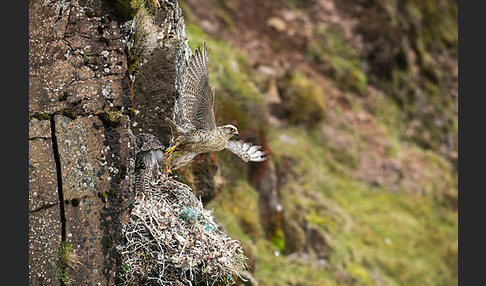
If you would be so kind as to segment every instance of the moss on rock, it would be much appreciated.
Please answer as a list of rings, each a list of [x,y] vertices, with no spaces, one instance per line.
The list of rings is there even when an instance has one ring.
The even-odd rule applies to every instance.
[[[102,121],[106,127],[115,127],[119,125],[122,120],[123,115],[121,110],[111,110],[101,114],[99,117]]]
[[[61,115],[68,117],[72,119],[76,119],[77,118],[77,114],[75,110],[72,108],[66,108],[61,111]]]

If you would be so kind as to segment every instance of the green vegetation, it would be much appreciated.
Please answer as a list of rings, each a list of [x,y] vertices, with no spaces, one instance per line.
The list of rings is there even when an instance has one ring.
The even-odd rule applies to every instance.
[[[310,262],[304,260],[289,261],[285,256],[285,249],[279,241],[266,241],[262,235],[261,222],[258,216],[258,195],[244,180],[229,184],[208,207],[214,209],[214,214],[220,224],[233,236],[254,248],[257,266],[254,275],[263,285],[273,285],[307,283],[314,280],[315,285],[342,285],[335,276],[338,272],[361,285],[375,285],[374,279],[378,279],[388,285],[432,285],[457,283],[457,213],[436,202],[427,196],[404,192],[394,193],[384,189],[373,190],[362,182],[353,180],[346,175],[338,171],[329,163],[315,158],[325,158],[328,152],[327,147],[306,132],[296,128],[271,130],[271,146],[275,155],[271,158],[278,164],[282,158],[280,154],[291,154],[300,160],[289,172],[295,172],[296,179],[280,190],[285,211],[296,214],[290,219],[296,219],[301,215],[307,223],[325,233],[331,250],[327,267],[318,271],[312,263],[316,258],[311,256]],[[297,140],[295,145],[287,144],[278,138],[281,134],[285,134]],[[292,241],[298,239],[292,233],[283,238]],[[438,171],[436,180],[440,180],[442,172]],[[280,252],[281,256],[276,256],[275,252]],[[339,161],[332,164],[340,165]]]
[[[214,203],[214,216],[218,218],[218,222],[227,227],[229,232],[236,237],[254,241],[258,240],[263,238],[263,230],[260,224],[258,198],[258,194],[246,181],[240,180],[233,183],[226,188],[225,191],[220,193],[208,208],[211,209]],[[233,214],[230,216],[226,215],[228,214]]]
[[[98,192],[98,194],[97,194],[99,198],[100,198],[103,203],[106,203],[107,201],[107,194],[104,192]]]
[[[72,108],[66,108],[61,111],[61,115],[68,117],[72,119],[76,119],[77,117],[76,111]]]
[[[106,127],[115,127],[119,125],[123,117],[122,112],[123,111],[114,109],[101,114],[99,117],[102,121]]]
[[[315,82],[299,72],[289,71],[279,82],[279,90],[284,103],[283,103],[286,113],[287,111],[290,123],[295,124],[303,123],[307,125],[314,125],[324,118],[325,105],[323,92],[321,87]]]
[[[51,119],[51,115],[43,113],[37,113],[33,115],[33,117],[39,120],[49,120]]]
[[[306,52],[309,57],[318,64],[326,64],[330,66],[330,71],[335,80],[337,86],[345,90],[349,90],[362,93],[367,83],[367,77],[361,68],[360,64],[361,60],[358,52],[344,41],[340,33],[336,30],[324,24],[317,24],[314,30],[314,37],[311,39]]]
[[[131,34],[127,44],[128,70],[130,74],[135,74],[140,66],[142,65],[145,58],[157,47],[157,43],[160,39],[160,27],[155,26],[154,17],[158,5],[158,1],[146,0],[133,0],[130,4],[131,18],[134,22],[134,33]]]
[[[135,109],[131,108],[127,109],[129,110],[129,113],[130,119],[136,118],[134,117],[137,115],[137,111]]]
[[[219,122],[233,121],[242,130],[253,129],[264,133],[272,152],[271,164],[283,170],[286,182],[278,186],[279,200],[284,212],[285,227],[279,228],[270,240],[266,238],[258,192],[247,181],[247,165],[238,163],[229,152],[216,153],[221,160],[220,171],[225,187],[206,208],[213,209],[216,220],[232,237],[242,240],[245,252],[254,265],[252,275],[263,285],[457,285],[458,245],[457,174],[451,162],[434,151],[439,148],[440,136],[447,133],[457,136],[457,119],[452,111],[456,103],[443,97],[445,72],[440,70],[430,53],[430,49],[451,48],[456,40],[455,28],[446,32],[456,22],[445,19],[429,0],[421,7],[417,0],[405,3],[410,22],[418,27],[425,21],[429,24],[414,46],[418,52],[419,72],[426,80],[418,82],[412,71],[411,63],[393,68],[389,79],[374,78],[372,82],[361,68],[361,55],[344,41],[339,31],[316,22],[315,36],[307,48],[306,55],[319,66],[330,67],[320,71],[333,78],[341,93],[339,99],[346,103],[332,109],[336,122],[328,122],[328,96],[313,78],[305,76],[297,68],[282,78],[280,92],[289,124],[276,127],[265,124],[263,98],[266,87],[262,87],[262,79],[253,74],[244,57],[227,44],[212,38],[194,25],[188,23],[187,33],[191,50],[206,41],[211,50],[209,57],[209,72],[211,84],[216,88],[216,115]],[[366,171],[367,165],[363,165],[363,156],[376,153],[374,141],[357,121],[341,119],[350,113],[371,113],[374,128],[384,141],[382,157],[370,159],[397,162],[403,177],[393,184],[373,184],[355,174]],[[304,226],[314,229],[323,236],[320,242],[329,248],[328,254],[321,254],[306,243],[306,230]],[[366,86],[378,86],[382,92],[368,92]],[[407,133],[414,118],[422,123]],[[437,116],[446,112],[443,124],[437,124]],[[298,125],[312,122],[314,128],[304,129]],[[324,128],[330,125],[339,132],[326,133]],[[387,2],[384,8],[391,13],[395,7]],[[418,85],[422,94],[409,96]],[[458,11],[445,4],[451,16]],[[438,20],[438,27],[432,27],[434,22],[426,17]],[[297,255],[307,247],[306,257]],[[422,136],[429,131],[430,137]],[[342,141],[332,137],[341,136]]]
[[[125,279],[130,273],[130,268],[127,264],[123,265],[122,269],[118,271],[118,277],[122,278],[120,279]]]
[[[71,285],[74,281],[69,277],[68,268],[74,268],[74,266],[81,263],[78,256],[72,252],[72,244],[69,244],[65,241],[61,241],[59,251],[58,261],[59,273],[59,280],[65,285]]]
[[[69,93],[67,92],[62,92],[64,93],[60,96],[59,97],[59,101],[66,101],[68,96],[69,96]]]
[[[421,1],[416,0],[405,2],[397,7],[388,9],[388,16],[394,21],[410,27],[407,45],[401,46],[398,55],[401,55],[403,64],[394,66],[391,72],[391,80],[381,79],[379,83],[384,90],[398,105],[402,112],[393,115],[404,124],[394,126],[400,130],[401,138],[418,144],[424,148],[439,151],[445,136],[452,137],[457,133],[457,98],[450,96],[451,84],[451,61],[457,60],[458,48],[458,10],[457,3],[444,1]],[[450,149],[456,149],[458,140],[452,140]],[[412,51],[413,57],[407,56],[408,50]],[[438,57],[448,60],[438,61]],[[401,13],[401,19],[396,17]],[[418,120],[421,124],[413,123]]]

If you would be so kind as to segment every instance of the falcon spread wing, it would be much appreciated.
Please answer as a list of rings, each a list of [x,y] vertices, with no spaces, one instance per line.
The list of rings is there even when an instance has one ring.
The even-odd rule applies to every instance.
[[[235,154],[239,156],[242,160],[246,162],[250,161],[257,162],[261,162],[266,160],[271,157],[263,157],[269,152],[265,151],[259,151],[263,147],[255,145],[253,147],[252,144],[247,142],[231,140],[229,140],[226,148]]]
[[[202,51],[199,46],[191,57],[187,68],[184,75],[184,82],[181,94],[178,100],[178,110],[182,113],[180,116],[183,125],[189,124],[192,129],[207,130],[213,130],[217,128],[215,121],[213,108],[214,104],[214,91],[209,87],[208,65],[208,56],[209,51],[204,43]]]

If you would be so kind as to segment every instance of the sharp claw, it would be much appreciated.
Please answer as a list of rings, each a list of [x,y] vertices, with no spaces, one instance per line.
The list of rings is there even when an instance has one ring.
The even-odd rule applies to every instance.
[[[164,175],[167,175],[171,173],[173,171],[167,166],[166,166],[164,171]]]
[[[167,148],[164,154],[166,157],[170,156],[173,152],[175,150],[175,146],[171,146],[173,147],[169,147],[168,150]]]

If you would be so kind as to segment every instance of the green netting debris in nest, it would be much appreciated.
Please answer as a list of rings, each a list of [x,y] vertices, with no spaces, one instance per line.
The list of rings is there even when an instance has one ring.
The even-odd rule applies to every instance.
[[[118,248],[122,258],[122,270],[118,274],[124,285],[199,285],[232,284],[240,271],[246,270],[246,259],[240,241],[232,239],[218,229],[210,211],[204,209],[202,203],[193,194],[188,186],[171,179],[160,179],[151,190],[137,195],[128,223],[124,227],[123,234],[125,238],[125,245]]]

